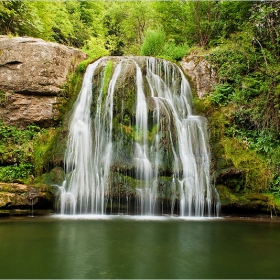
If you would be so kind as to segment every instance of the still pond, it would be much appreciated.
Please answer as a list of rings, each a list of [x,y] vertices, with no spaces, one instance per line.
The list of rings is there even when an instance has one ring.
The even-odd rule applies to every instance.
[[[173,278],[280,278],[280,222],[271,221],[231,220],[222,218],[210,219],[193,219],[162,217],[90,216],[61,216],[55,215],[48,217],[33,217],[6,219],[0,220],[0,278],[85,278],[160,278],[164,279]]]

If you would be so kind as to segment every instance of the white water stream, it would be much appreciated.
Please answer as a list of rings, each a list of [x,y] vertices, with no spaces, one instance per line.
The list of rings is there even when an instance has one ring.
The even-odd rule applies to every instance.
[[[140,210],[139,214],[146,215],[156,214],[156,204],[163,200],[164,192],[159,183],[163,167],[168,159],[169,169],[169,191],[170,208],[169,212],[172,216],[177,204],[180,216],[194,216],[198,217],[218,215],[219,199],[215,189],[211,184],[210,173],[210,154],[208,140],[206,119],[192,114],[192,97],[190,87],[181,70],[174,64],[153,58],[141,58],[147,64],[144,72],[139,63],[139,58],[125,57],[114,61],[114,69],[104,98],[105,79],[103,74],[103,82],[96,100],[96,107],[95,112],[91,112],[93,80],[98,65],[105,62],[111,58],[103,58],[88,66],[80,93],[74,106],[69,126],[69,133],[65,155],[65,161],[67,178],[61,188],[60,199],[60,214],[104,214],[112,201],[111,192],[112,184],[111,177],[114,151],[114,93],[123,68],[128,61],[134,64],[136,90],[135,107],[135,136],[133,144],[135,150],[128,156],[132,158],[135,169],[135,174],[138,184],[134,195],[138,200],[137,205]],[[153,124],[153,134],[149,129],[149,117]],[[153,102],[153,111],[149,109],[149,102]],[[164,150],[168,147],[169,151]]]

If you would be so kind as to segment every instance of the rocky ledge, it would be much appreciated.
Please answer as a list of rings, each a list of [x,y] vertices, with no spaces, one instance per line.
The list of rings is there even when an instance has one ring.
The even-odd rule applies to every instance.
[[[33,213],[37,215],[49,213],[49,209],[54,209],[54,204],[55,198],[54,194],[47,185],[35,186],[28,186],[23,184],[15,183],[0,183],[0,217],[7,216],[24,215],[33,214]]]

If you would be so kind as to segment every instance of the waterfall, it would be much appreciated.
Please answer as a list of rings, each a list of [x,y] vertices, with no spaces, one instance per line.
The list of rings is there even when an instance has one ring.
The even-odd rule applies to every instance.
[[[66,180],[61,188],[60,203],[60,214],[74,214],[87,213],[96,214],[129,213],[129,208],[134,207],[134,213],[145,215],[164,214],[187,216],[203,216],[218,215],[219,203],[219,196],[211,182],[210,169],[210,152],[207,131],[207,120],[203,117],[194,115],[192,111],[192,96],[188,82],[178,66],[160,59],[145,57],[105,57],[89,65],[85,74],[82,88],[74,105],[69,125],[69,132],[65,154],[65,162]]]

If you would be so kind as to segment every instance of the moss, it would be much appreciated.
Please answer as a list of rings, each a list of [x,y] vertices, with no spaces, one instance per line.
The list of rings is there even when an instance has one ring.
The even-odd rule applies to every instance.
[[[231,190],[225,186],[220,184],[216,186],[220,196],[222,207],[233,206],[237,207],[237,209],[242,209],[246,212],[249,210],[254,210],[258,212],[265,212],[270,213],[271,217],[273,217],[273,215],[277,215],[280,210],[280,198],[278,199],[268,193],[258,193],[254,192],[248,193],[236,193]]]
[[[211,102],[209,98],[199,98],[194,92],[193,97],[193,102],[194,112],[199,115],[207,116],[209,111],[211,110]],[[191,86],[192,90],[193,92],[193,86]]]
[[[55,120],[57,121],[57,123],[64,121],[65,118],[73,106],[74,103],[81,88],[83,80],[83,73],[77,71],[74,73],[70,73],[68,76],[68,81],[65,85],[63,90],[61,94],[62,95],[58,97],[60,102],[57,103],[59,104],[56,109],[57,109],[59,113]]]
[[[223,205],[224,205],[236,203],[240,200],[239,199],[230,189],[223,185],[217,185],[216,188],[219,193],[220,198],[222,206]]]
[[[50,162],[53,155],[51,155],[51,151],[54,144],[54,139],[58,131],[54,128],[50,128],[52,129],[45,130],[37,136],[37,138],[34,144],[34,162],[35,174],[36,176],[40,176],[47,167],[47,164]]]
[[[54,183],[59,184],[57,185],[61,185],[65,177],[65,173],[64,170],[60,167],[55,167],[55,168],[51,170],[49,174],[50,178],[50,180]]]
[[[245,194],[244,197],[248,200],[253,201],[257,201],[268,202],[269,199],[267,195],[262,194],[258,193],[251,193],[249,194]]]
[[[43,185],[47,183],[50,183],[49,177],[49,173],[44,173],[39,176],[36,176],[34,179],[33,183],[32,184],[34,187],[39,188]]]
[[[224,138],[222,141],[225,153],[225,158],[233,163],[234,167],[245,172],[245,188],[250,189],[256,191],[260,191],[266,189],[271,179],[271,173],[265,162],[263,158],[254,151],[249,149],[246,143],[243,142],[236,138]]]
[[[135,174],[133,170],[127,171],[129,167],[124,167],[125,173],[121,173],[116,167],[116,172],[112,172],[110,180],[111,180],[110,196],[112,197],[120,195],[122,196],[126,195],[131,196],[137,196],[137,189],[143,188],[144,181],[134,178]],[[157,194],[165,196],[161,198],[169,199],[173,196],[176,200],[178,197],[180,186],[172,182],[172,177],[164,176],[159,176],[158,179]],[[149,185],[153,186],[154,177],[149,183]]]
[[[155,137],[155,136],[158,132],[159,126],[158,124],[157,124],[153,126],[149,132],[148,139],[151,143],[154,139]]]
[[[120,124],[123,132],[124,132],[126,136],[127,136],[135,141],[136,137],[135,127],[130,126],[128,125],[129,126],[122,124]]]
[[[273,215],[277,216],[279,214],[280,210],[280,197],[274,196],[270,193],[264,193],[263,195],[267,197],[267,207],[270,212],[271,217],[272,219]]]
[[[105,68],[104,73],[104,80],[103,91],[103,95],[106,95],[108,90],[109,84],[110,81],[113,73],[113,61],[108,61],[108,62]]]
[[[241,176],[235,176],[228,178],[226,180],[218,180],[218,184],[221,182],[236,192],[244,191],[249,192],[259,192],[267,189],[271,182],[272,174],[270,167],[267,165],[267,161],[258,153],[251,148],[246,140],[239,137],[235,136],[233,117],[236,110],[235,105],[229,104],[223,107],[215,107],[210,101],[209,97],[206,97],[201,100],[195,101],[196,110],[208,117],[210,130],[210,142],[212,153],[212,157],[214,160],[214,168],[216,176],[217,177],[226,172],[227,169],[234,169],[238,170],[242,173]]]

